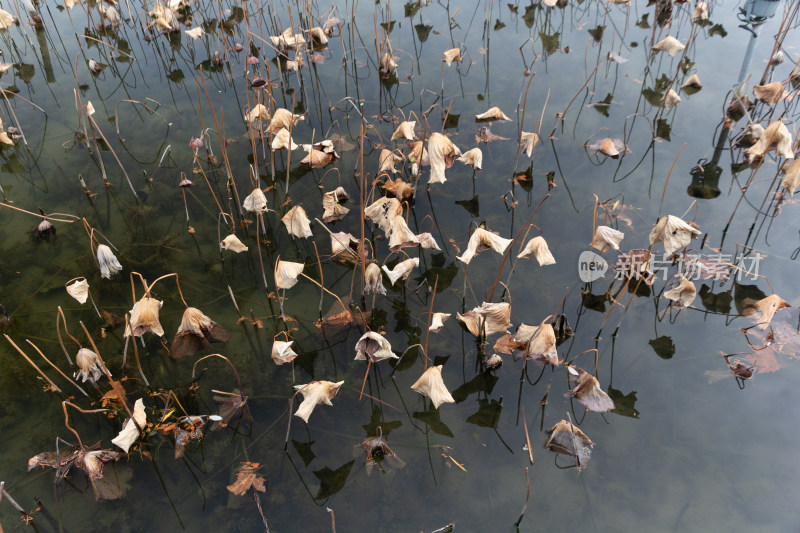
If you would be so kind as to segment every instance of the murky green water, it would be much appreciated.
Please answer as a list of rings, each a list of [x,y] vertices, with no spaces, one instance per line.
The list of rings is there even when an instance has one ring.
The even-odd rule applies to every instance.
[[[455,521],[457,531],[512,531],[526,501],[526,467],[531,497],[519,529],[619,531],[788,531],[796,527],[793,403],[797,402],[797,310],[781,309],[763,333],[743,313],[746,303],[776,293],[796,307],[797,205],[779,191],[781,158],[746,167],[743,149],[718,140],[750,35],[738,26],[735,4],[710,5],[710,24],[692,24],[690,4],[675,5],[670,24],[653,28],[656,7],[583,1],[550,8],[536,4],[334,5],[194,2],[187,15],[208,33],[198,39],[146,30],[148,6],[120,4],[121,26],[101,28],[97,6],[38,4],[43,27],[33,27],[22,3],[2,6],[23,20],[0,34],[3,62],[14,63],[0,78],[9,100],[2,103],[3,124],[21,128],[26,140],[0,148],[0,180],[6,204],[27,210],[82,217],[116,246],[124,270],[110,280],[101,279],[82,223],[55,222],[58,234],[45,243],[31,239],[39,218],[4,207],[0,299],[13,321],[6,332],[64,392],[45,392],[35,370],[4,339],[0,348],[0,478],[9,494],[28,511],[42,501],[33,523],[41,531],[264,531],[252,492],[241,498],[226,490],[242,461],[258,462],[267,485],[259,500],[271,531],[330,531],[333,510],[338,531],[433,531]],[[143,397],[150,425],[161,423],[169,389],[190,415],[216,414],[213,390],[235,392],[238,383],[224,360],[205,359],[192,380],[193,357],[173,361],[166,352],[185,309],[173,279],[160,280],[152,294],[163,302],[164,345],[150,333],[138,348],[145,385],[129,344],[123,368],[123,327],[106,330],[89,302],[81,306],[64,291],[66,281],[84,275],[98,308],[122,317],[132,306],[130,271],[150,281],[176,271],[184,298],[233,333],[231,341],[217,347],[238,369],[249,410],[219,431],[208,431],[177,460],[173,435],[154,431],[105,470],[105,480],[124,489],[123,498],[98,502],[88,478],[77,468],[55,486],[53,469],[26,471],[29,457],[77,441],[64,424],[63,399],[93,410],[110,387],[105,377],[85,397],[43,361],[25,340],[29,339],[68,375],[72,373],[57,341],[56,310],[61,305],[71,333],[88,347],[78,321],[85,323],[115,379],[121,379],[130,402]],[[360,267],[330,259],[330,236],[316,221],[311,239],[292,239],[279,219],[295,204],[320,218],[322,194],[342,185],[350,197],[350,213],[327,228],[359,235],[359,131],[365,126],[363,165],[370,202],[382,193],[375,185],[381,147],[405,147],[389,141],[397,120],[415,113],[418,134],[443,131],[464,151],[478,145],[484,154],[480,173],[458,162],[446,172],[448,182],[425,187],[431,170],[424,166],[415,197],[403,206],[413,232],[432,232],[442,251],[405,247],[407,256],[420,258],[420,267],[382,296],[361,298]],[[548,193],[532,220],[558,262],[548,267],[522,258],[508,277],[523,236],[515,242],[492,301],[510,301],[512,329],[563,311],[575,334],[557,347],[559,359],[571,361],[585,350],[598,349],[597,378],[615,402],[616,410],[600,415],[567,398],[567,371],[506,354],[501,369],[484,374],[479,359],[494,353],[495,334],[482,347],[454,318],[488,299],[503,259],[489,249],[466,266],[458,260],[476,223],[514,239]],[[607,277],[587,285],[578,278],[578,258],[592,240],[595,194],[602,203],[596,221],[623,230],[622,252],[644,247],[660,213],[695,221],[703,234],[689,245],[694,254],[739,256],[746,246],[761,254],[757,278],[695,281],[698,293],[691,308],[678,311],[662,294],[674,280],[661,277],[650,287]],[[424,344],[456,401],[439,407],[409,388],[424,371],[423,353],[412,347],[399,362],[373,364],[359,401],[366,364],[353,360],[361,326],[319,328],[320,290],[305,278],[283,295],[284,322],[272,272],[277,258],[306,263],[305,274],[319,280],[315,244],[327,288],[358,306],[399,355],[415,344]],[[270,89],[275,105],[307,113],[291,134],[298,144],[341,134],[351,146],[337,145],[341,159],[326,168],[299,170],[303,150],[271,154],[242,118]],[[306,65],[281,75],[268,35],[322,24],[333,15],[341,21],[326,48],[301,53]],[[307,425],[293,416],[286,452],[287,402],[295,385],[316,380],[345,381],[332,406],[317,406]],[[548,428],[571,417],[595,444],[591,460],[579,473],[572,458],[543,449]],[[69,420],[85,444],[110,448],[125,419],[69,410]],[[378,428],[406,466],[366,474],[364,452],[352,450]],[[746,90],[761,81],[788,2],[761,29]],[[262,218],[266,234],[239,204],[255,185],[253,163],[272,210]],[[721,354],[756,352],[758,371],[742,390]],[[668,112],[657,104],[673,79],[675,89],[696,72],[704,86]],[[794,134],[795,99],[751,109],[751,118],[765,126],[782,115]],[[75,96],[97,109],[92,118],[106,139],[86,150]],[[299,356],[292,365],[276,366],[270,358],[273,336],[287,329]],[[379,264],[397,262],[381,230],[367,220],[364,230]],[[791,30],[784,42],[785,59],[765,81],[787,81],[798,56]],[[606,137],[623,139],[631,153],[614,160],[585,147]],[[399,70],[388,80],[379,73],[375,31],[382,50],[388,36]],[[516,149],[524,102],[524,130],[541,132],[532,161]],[[435,282],[434,311],[454,313],[441,332],[425,335]],[[673,58],[649,48],[669,34],[690,45]],[[218,241],[233,229],[250,250],[241,254],[219,250]],[[473,116],[499,105],[513,122],[476,123]],[[20,522],[18,511],[0,500],[0,523],[9,531]],[[460,46],[464,61],[442,68],[442,52]],[[206,142],[195,162],[188,142],[205,130]],[[335,299],[325,294],[322,313],[342,311]],[[272,84],[251,89],[254,68]],[[249,48],[258,49],[259,64],[246,66]],[[484,128],[508,140],[480,141]],[[732,139],[747,124],[744,118],[730,124]],[[529,463],[523,408],[535,461]],[[86,66],[90,58],[105,68],[96,76]],[[594,371],[590,352],[576,363]],[[193,188],[178,188],[183,173],[195,183]],[[602,254],[613,266],[618,252]]]

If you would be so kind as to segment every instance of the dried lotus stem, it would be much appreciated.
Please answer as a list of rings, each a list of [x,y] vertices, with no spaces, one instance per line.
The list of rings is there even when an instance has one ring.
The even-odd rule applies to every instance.
[[[227,357],[217,353],[215,354],[210,354],[200,358],[194,363],[192,373],[192,381],[195,381],[196,377],[196,368],[199,363],[204,360],[213,357],[217,357],[222,359],[226,361],[233,371],[241,396],[243,389],[240,379],[239,374],[235,367],[232,363]]]
[[[63,377],[82,392],[83,396],[90,397],[83,388],[70,378],[46,357],[40,349],[33,343],[28,339],[26,339],[26,342],[31,345],[44,360],[52,367]]]
[[[8,341],[25,359],[48,383],[52,390],[59,392],[63,392],[30,358],[13,342],[9,336],[4,334],[5,337]]]

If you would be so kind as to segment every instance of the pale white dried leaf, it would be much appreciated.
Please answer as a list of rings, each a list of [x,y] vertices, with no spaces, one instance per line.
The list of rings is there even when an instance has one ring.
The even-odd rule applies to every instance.
[[[127,453],[131,445],[139,438],[140,434],[139,428],[144,428],[147,423],[143,400],[141,398],[136,400],[132,414],[132,418],[128,418],[124,424],[122,429],[118,435],[111,442]]]
[[[440,331],[443,327],[445,322],[451,317],[451,313],[434,312],[432,315],[429,331],[436,333]]]
[[[536,236],[527,243],[522,251],[518,254],[517,258],[529,258],[532,254],[536,257],[537,261],[540,266],[555,264],[556,262],[545,240],[542,236]]]
[[[248,247],[234,234],[230,234],[226,236],[220,244],[220,248],[224,250],[229,250],[238,253],[244,252],[248,250]]]
[[[242,206],[246,211],[255,212],[265,211],[267,207],[267,199],[264,193],[260,188],[256,187],[244,200]]]
[[[467,248],[464,253],[456,258],[464,263],[469,264],[474,257],[478,255],[484,250],[491,249],[502,255],[512,240],[500,237],[498,234],[479,227],[475,229],[469,240]]]
[[[445,385],[442,376],[442,365],[430,366],[415,383],[411,387],[411,389],[430,398],[436,409],[443,403],[455,403],[455,401]]]
[[[688,245],[694,235],[700,235],[701,231],[675,216],[671,215],[664,215],[656,224],[649,236],[649,241],[651,246],[657,242],[662,242],[667,256],[672,255],[675,251]]]
[[[472,167],[477,171],[482,171],[482,151],[477,147],[474,148],[469,150],[457,158],[459,162],[463,163]]]
[[[601,253],[602,253],[610,249],[619,250],[619,243],[624,239],[624,233],[608,226],[598,226],[595,231],[591,244],[591,247],[596,249]]]
[[[277,289],[288,289],[294,287],[298,281],[299,275],[303,272],[304,264],[295,262],[284,261],[279,259],[275,267],[274,273]]]
[[[455,158],[461,155],[461,152],[455,144],[446,136],[437,132],[433,132],[428,140],[427,147],[428,156],[431,168],[431,172],[428,184],[437,183],[443,183],[446,181],[445,170],[451,167]]]
[[[402,121],[398,126],[390,139],[393,141],[397,139],[405,139],[410,141],[416,138],[415,127],[417,121]]]
[[[310,220],[302,206],[297,205],[291,208],[281,219],[285,226],[289,234],[295,237],[308,238],[313,236],[310,226]]]
[[[678,285],[664,293],[664,297],[677,302],[683,307],[690,307],[696,296],[696,288],[693,283],[682,275],[679,275],[679,281]]]
[[[512,119],[507,116],[499,107],[496,106],[491,108],[485,112],[477,115],[475,117],[477,121],[487,120],[492,120],[511,121]]]
[[[293,341],[287,342],[274,340],[271,351],[271,357],[275,364],[279,366],[285,363],[289,363],[295,359],[298,355],[292,348]]]
[[[303,400],[294,415],[300,417],[307,423],[310,416],[317,405],[333,405],[331,401],[336,395],[345,381],[342,381],[334,383],[329,381],[318,381],[303,385],[295,385],[295,390],[299,391],[303,396]]]
[[[78,301],[80,304],[84,304],[87,300],[89,295],[89,286],[88,281],[84,278],[79,278],[65,287],[68,294]]]
[[[391,270],[385,265],[381,268],[390,280],[392,286],[400,279],[406,280],[410,275],[413,269],[419,266],[419,258],[410,258],[399,263]]]
[[[654,50],[659,52],[662,51],[666,52],[670,56],[674,56],[685,48],[685,45],[680,42],[679,40],[672,36],[668,36],[656,44],[652,48]]]

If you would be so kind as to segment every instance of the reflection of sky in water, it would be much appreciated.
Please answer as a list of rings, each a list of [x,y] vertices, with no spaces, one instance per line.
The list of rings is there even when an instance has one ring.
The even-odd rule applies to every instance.
[[[151,279],[177,270],[186,299],[235,333],[224,349],[241,373],[254,424],[208,434],[201,447],[174,461],[171,440],[154,435],[148,451],[157,458],[119,463],[115,472],[130,486],[125,500],[95,505],[91,489],[78,474],[53,498],[51,472],[24,472],[28,456],[54,447],[55,435],[68,438],[56,397],[40,392],[32,370],[3,344],[0,395],[1,474],[14,498],[26,504],[37,494],[51,515],[36,515],[41,530],[66,528],[173,531],[183,526],[255,532],[263,527],[251,500],[225,491],[240,460],[260,461],[268,486],[260,501],[273,530],[328,530],[332,507],[340,530],[430,531],[455,520],[459,531],[510,531],[524,503],[527,455],[518,402],[526,409],[535,462],[530,469],[531,497],[521,529],[578,527],[600,530],[788,530],[794,522],[791,411],[795,365],[779,353],[780,372],[760,374],[740,392],[719,353],[746,352],[742,300],[772,293],[765,279],[743,281],[726,301],[733,283],[698,282],[697,310],[669,311],[658,280],[649,296],[632,298],[617,282],[610,291],[619,303],[606,322],[610,275],[588,287],[580,285],[575,264],[590,242],[594,195],[625,205],[618,220],[607,220],[626,233],[621,249],[644,248],[659,211],[695,220],[706,237],[704,252],[739,253],[745,243],[766,256],[758,268],[779,294],[795,306],[792,253],[797,245],[791,199],[775,219],[757,215],[758,206],[772,214],[774,160],[766,159],[744,201],[735,208],[752,171],[730,166],[744,157],[726,150],[714,159],[727,93],[736,81],[749,34],[738,27],[733,6],[716,6],[685,57],[704,85],[667,113],[654,107],[677,71],[679,58],[649,54],[654,9],[584,2],[553,9],[506,5],[391,7],[390,39],[399,67],[397,79],[380,81],[377,73],[371,5],[360,6],[354,35],[345,29],[346,65],[339,37],[297,76],[269,68],[277,104],[309,111],[292,135],[300,144],[339,132],[357,144],[360,113],[340,100],[346,96],[364,100],[364,119],[374,126],[365,147],[365,165],[373,177],[382,140],[388,144],[394,125],[384,121],[400,108],[418,119],[417,131],[439,131],[446,114],[451,139],[464,151],[474,146],[481,127],[471,117],[497,104],[517,122],[488,124],[492,134],[513,139],[483,144],[483,171],[476,174],[458,163],[447,171],[447,184],[419,188],[408,223],[415,232],[431,231],[444,252],[424,254],[406,289],[390,288],[373,313],[397,353],[425,339],[427,305],[422,279],[439,282],[434,310],[454,312],[481,304],[502,259],[485,251],[465,269],[454,258],[464,250],[472,217],[505,237],[514,236],[547,191],[547,173],[553,172],[555,187],[534,217],[558,263],[548,268],[520,259],[511,278],[512,324],[536,324],[557,310],[568,287],[564,310],[576,335],[558,348],[561,359],[598,347],[600,382],[617,402],[617,413],[582,415],[580,405],[568,403],[565,371],[546,369],[536,385],[518,384],[523,366],[507,357],[496,379],[477,373],[475,340],[452,319],[426,342],[457,402],[432,411],[410,387],[423,369],[411,350],[394,372],[386,362],[373,367],[364,392],[378,400],[357,400],[365,365],[351,362],[357,331],[320,336],[313,323],[319,316],[317,287],[303,281],[285,294],[296,351],[296,384],[316,379],[346,380],[332,407],[318,406],[308,427],[293,419],[288,454],[283,453],[291,369],[269,361],[270,339],[280,325],[278,303],[264,296],[258,254],[218,255],[215,194],[228,210],[224,168],[203,164],[210,181],[192,171],[189,138],[200,134],[199,106],[217,158],[223,158],[216,132],[223,118],[232,173],[241,198],[249,192],[250,144],[241,118],[255,99],[243,80],[245,52],[230,52],[230,64],[215,69],[209,58],[224,47],[218,36],[192,41],[184,34],[145,42],[133,26],[124,24],[111,44],[137,60],[112,61],[120,52],[73,34],[86,32],[83,9],[43,12],[46,33],[23,25],[3,34],[4,61],[16,63],[0,80],[43,108],[47,117],[18,99],[13,104],[29,145],[0,151],[0,185],[16,207],[81,215],[118,245],[123,265]],[[96,332],[100,325],[90,311],[68,300],[62,287],[69,278],[86,275],[99,307],[122,315],[131,305],[127,280],[100,281],[80,225],[59,224],[56,243],[29,244],[34,219],[3,210],[2,303],[14,317],[13,339],[31,339],[61,364],[53,323],[55,306],[63,306],[72,331],[82,319]],[[340,172],[296,171],[301,151],[292,153],[289,198],[318,217],[322,192],[344,185],[352,212],[330,228],[358,235],[357,150],[341,151]],[[201,397],[188,396],[192,363],[171,361],[152,338],[139,355],[154,388],[176,388],[189,411],[215,412],[209,389],[233,390],[234,380],[222,363],[210,363],[200,380]],[[595,444],[592,460],[579,476],[544,450],[545,431],[569,412]],[[78,129],[73,94],[77,54],[79,95],[98,109],[94,117],[142,198],[137,204],[110,151],[101,152],[111,188],[104,187],[99,166],[88,157]],[[275,214],[265,217],[269,243],[263,249],[267,275],[276,257],[309,263],[306,274],[317,276],[312,244],[292,241]],[[377,426],[406,467],[365,475],[363,454],[353,460],[352,447],[375,435]],[[532,179],[514,184],[518,102],[526,101],[525,131],[543,121],[533,163],[520,155],[515,171]],[[116,426],[73,412],[69,418],[86,442],[108,444]],[[157,290],[167,337],[177,328],[182,308],[173,284],[164,280]],[[583,147],[606,137],[623,138],[632,153],[621,159],[606,159]],[[344,296],[350,291],[351,270],[336,263],[324,264],[326,287]],[[750,70],[759,79],[780,21],[765,24]],[[116,375],[120,376],[121,330],[114,330],[99,346]],[[286,153],[276,157],[277,185],[266,193],[270,207],[283,206]],[[685,43],[692,33],[689,4],[677,8],[671,32]],[[265,328],[240,327],[226,286],[231,285],[242,314],[260,318]],[[274,15],[287,25],[285,7],[266,8],[250,20],[254,33]],[[462,45],[465,59],[461,66],[440,67],[441,52]],[[188,233],[179,182],[182,171],[196,184],[185,194],[193,233]],[[245,25],[229,24],[228,46],[247,40]],[[389,254],[381,233],[367,224],[381,262]],[[792,48],[772,79],[785,80],[797,55]],[[314,240],[323,256],[329,249],[329,237],[317,223]],[[262,76],[275,51],[254,37],[264,56],[257,69]],[[257,148],[261,177],[271,185],[269,157]],[[107,68],[96,78],[88,73],[83,59],[93,59]],[[236,232],[256,250],[255,224]],[[0,504],[0,519],[9,530],[17,517]],[[136,372],[129,362],[127,389],[136,397]],[[797,313],[784,309],[773,322],[788,324]],[[80,188],[79,173],[95,195],[89,203]],[[527,379],[535,383],[542,368],[530,362]],[[694,201],[687,188],[717,197]],[[662,201],[666,176],[684,142]],[[692,168],[702,159],[707,182]],[[200,65],[214,117],[200,82]],[[322,310],[340,310],[326,297]],[[543,418],[540,402],[551,383]],[[629,61],[610,63],[609,51]],[[172,126],[136,103],[145,103]],[[591,353],[578,361],[589,370]],[[426,127],[418,118],[431,108]],[[46,41],[49,58],[38,52]]]

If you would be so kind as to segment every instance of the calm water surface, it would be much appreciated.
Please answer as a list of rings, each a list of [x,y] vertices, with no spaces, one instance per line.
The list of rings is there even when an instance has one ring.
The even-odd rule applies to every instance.
[[[259,499],[271,531],[330,531],[332,509],[339,531],[430,532],[455,521],[457,531],[512,531],[526,500],[526,467],[531,495],[519,530],[660,531],[793,531],[798,523],[795,409],[798,400],[796,250],[799,246],[797,201],[779,194],[781,157],[747,167],[742,147],[730,147],[748,120],[724,121],[751,34],[738,26],[736,3],[711,3],[708,23],[694,24],[691,3],[677,5],[654,29],[656,6],[569,1],[552,8],[536,3],[349,4],[192,2],[180,15],[179,32],[166,34],[147,28],[152,1],[117,5],[123,23],[103,28],[97,5],[39,2],[40,25],[33,25],[22,1],[2,3],[21,23],[0,33],[2,61],[14,64],[0,76],[3,125],[22,128],[15,146],[0,147],[3,202],[22,209],[79,216],[116,246],[124,270],[109,280],[100,277],[83,223],[54,222],[58,233],[46,243],[32,240],[39,218],[4,207],[0,213],[3,228],[0,299],[12,321],[6,332],[64,392],[45,392],[36,372],[5,339],[0,346],[0,477],[15,501],[32,510],[38,531],[264,531],[254,499],[227,491],[242,461],[258,462],[267,487]],[[124,328],[106,329],[89,301],[81,306],[64,291],[66,281],[84,275],[97,308],[122,317],[132,306],[130,271],[150,279],[177,272],[184,298],[234,334],[219,350],[238,370],[249,410],[221,430],[208,431],[176,460],[172,435],[155,430],[105,470],[105,479],[125,492],[119,500],[97,502],[89,479],[77,469],[55,486],[53,469],[26,471],[29,457],[77,441],[65,426],[61,402],[69,397],[83,409],[96,409],[110,385],[104,377],[83,396],[35,353],[27,338],[66,373],[72,374],[55,334],[56,310],[61,305],[71,332],[88,348],[82,320],[131,402],[143,397],[149,424],[156,426],[178,404],[164,401],[171,389],[188,414],[217,414],[212,390],[237,391],[231,367],[212,357],[191,368],[198,356],[173,361],[167,351],[184,309],[173,278],[161,280],[152,292],[163,304],[164,345],[151,333],[137,346],[146,386],[129,348],[123,368]],[[417,136],[443,131],[464,151],[478,145],[484,154],[481,173],[457,162],[447,173],[447,183],[427,186],[429,166],[403,210],[414,233],[432,232],[442,251],[404,248],[421,266],[382,296],[361,298],[360,268],[330,258],[330,234],[316,221],[310,239],[292,239],[279,219],[294,205],[320,218],[322,194],[341,185],[348,192],[350,213],[327,228],[359,236],[360,132],[364,126],[363,168],[368,199],[376,199],[380,150],[405,147],[388,139],[403,116],[417,120]],[[698,294],[690,309],[678,310],[662,293],[674,283],[675,265],[649,287],[606,277],[586,285],[578,276],[578,256],[590,246],[596,209],[598,222],[623,230],[622,252],[644,247],[660,213],[695,221],[702,233],[689,252],[732,257],[759,252],[758,277],[694,280]],[[502,267],[494,301],[511,302],[511,323],[536,324],[561,310],[575,333],[557,348],[561,361],[597,348],[597,377],[617,408],[602,416],[567,398],[567,371],[506,354],[501,369],[483,374],[478,361],[493,353],[497,334],[480,344],[454,317],[485,302]],[[424,354],[412,347],[399,362],[373,364],[359,401],[366,364],[352,360],[361,326],[319,328],[320,290],[305,278],[283,294],[284,322],[271,270],[278,258],[306,263],[305,274],[319,281],[315,244],[327,289],[359,306],[372,330],[383,332],[398,356],[415,344],[424,344],[456,401],[437,408],[410,388],[424,370]],[[301,170],[302,151],[271,153],[243,119],[257,101],[268,102],[306,114],[291,133],[298,144],[341,135],[340,160],[324,168]],[[487,250],[466,266],[457,259],[477,224],[514,239],[548,193],[531,222],[553,252],[557,265],[539,267],[534,259],[513,261],[523,240],[520,236],[508,261]],[[287,72],[269,38],[286,29],[319,26],[332,17],[340,19],[327,46],[303,51],[300,72]],[[307,424],[293,416],[287,449],[285,444],[291,386],[315,380],[345,381],[332,406],[318,406]],[[579,472],[571,458],[544,449],[547,428],[569,417],[595,442],[592,459]],[[70,422],[85,444],[109,449],[125,418],[70,411]],[[761,30],[744,90],[749,94],[765,73],[783,17],[796,3],[784,2]],[[406,466],[367,473],[361,443],[379,428]],[[763,333],[742,313],[748,303],[775,292],[790,303]],[[749,117],[765,126],[782,115],[794,135],[797,107],[793,100],[754,107]],[[741,388],[722,355],[756,353],[757,374]],[[658,105],[668,86],[678,88],[692,72],[704,86],[668,111]],[[293,365],[276,366],[270,358],[273,336],[287,330],[299,355]],[[260,229],[253,213],[241,213],[240,203],[256,184],[266,191],[269,209]],[[783,42],[786,61],[768,72],[766,81],[787,81],[798,56],[794,29]],[[364,231],[379,264],[404,258],[390,252],[383,232],[367,220]],[[623,139],[631,153],[614,160],[586,147],[606,137]],[[92,102],[98,140],[85,139],[75,101]],[[532,160],[517,151],[519,126],[542,135]],[[669,34],[690,45],[674,58],[649,48]],[[381,77],[377,49],[390,45],[398,66],[394,76]],[[25,527],[9,502],[0,500],[0,522],[7,531]],[[434,311],[454,313],[441,332],[425,334],[432,301]],[[512,122],[476,123],[473,115],[499,105]],[[233,229],[249,252],[220,251],[218,241]],[[442,53],[460,47],[464,61],[442,67]],[[322,314],[342,311],[333,297],[324,295]],[[576,360],[587,371],[595,370],[592,351]],[[195,41],[182,31],[198,25],[207,33]],[[189,141],[206,131],[195,161]],[[249,86],[256,73],[270,80],[265,88]],[[523,411],[533,454],[529,462]],[[408,163],[395,177],[410,180]],[[177,187],[184,173],[194,188]],[[95,76],[86,62],[104,67]],[[602,254],[613,265],[618,253]]]

